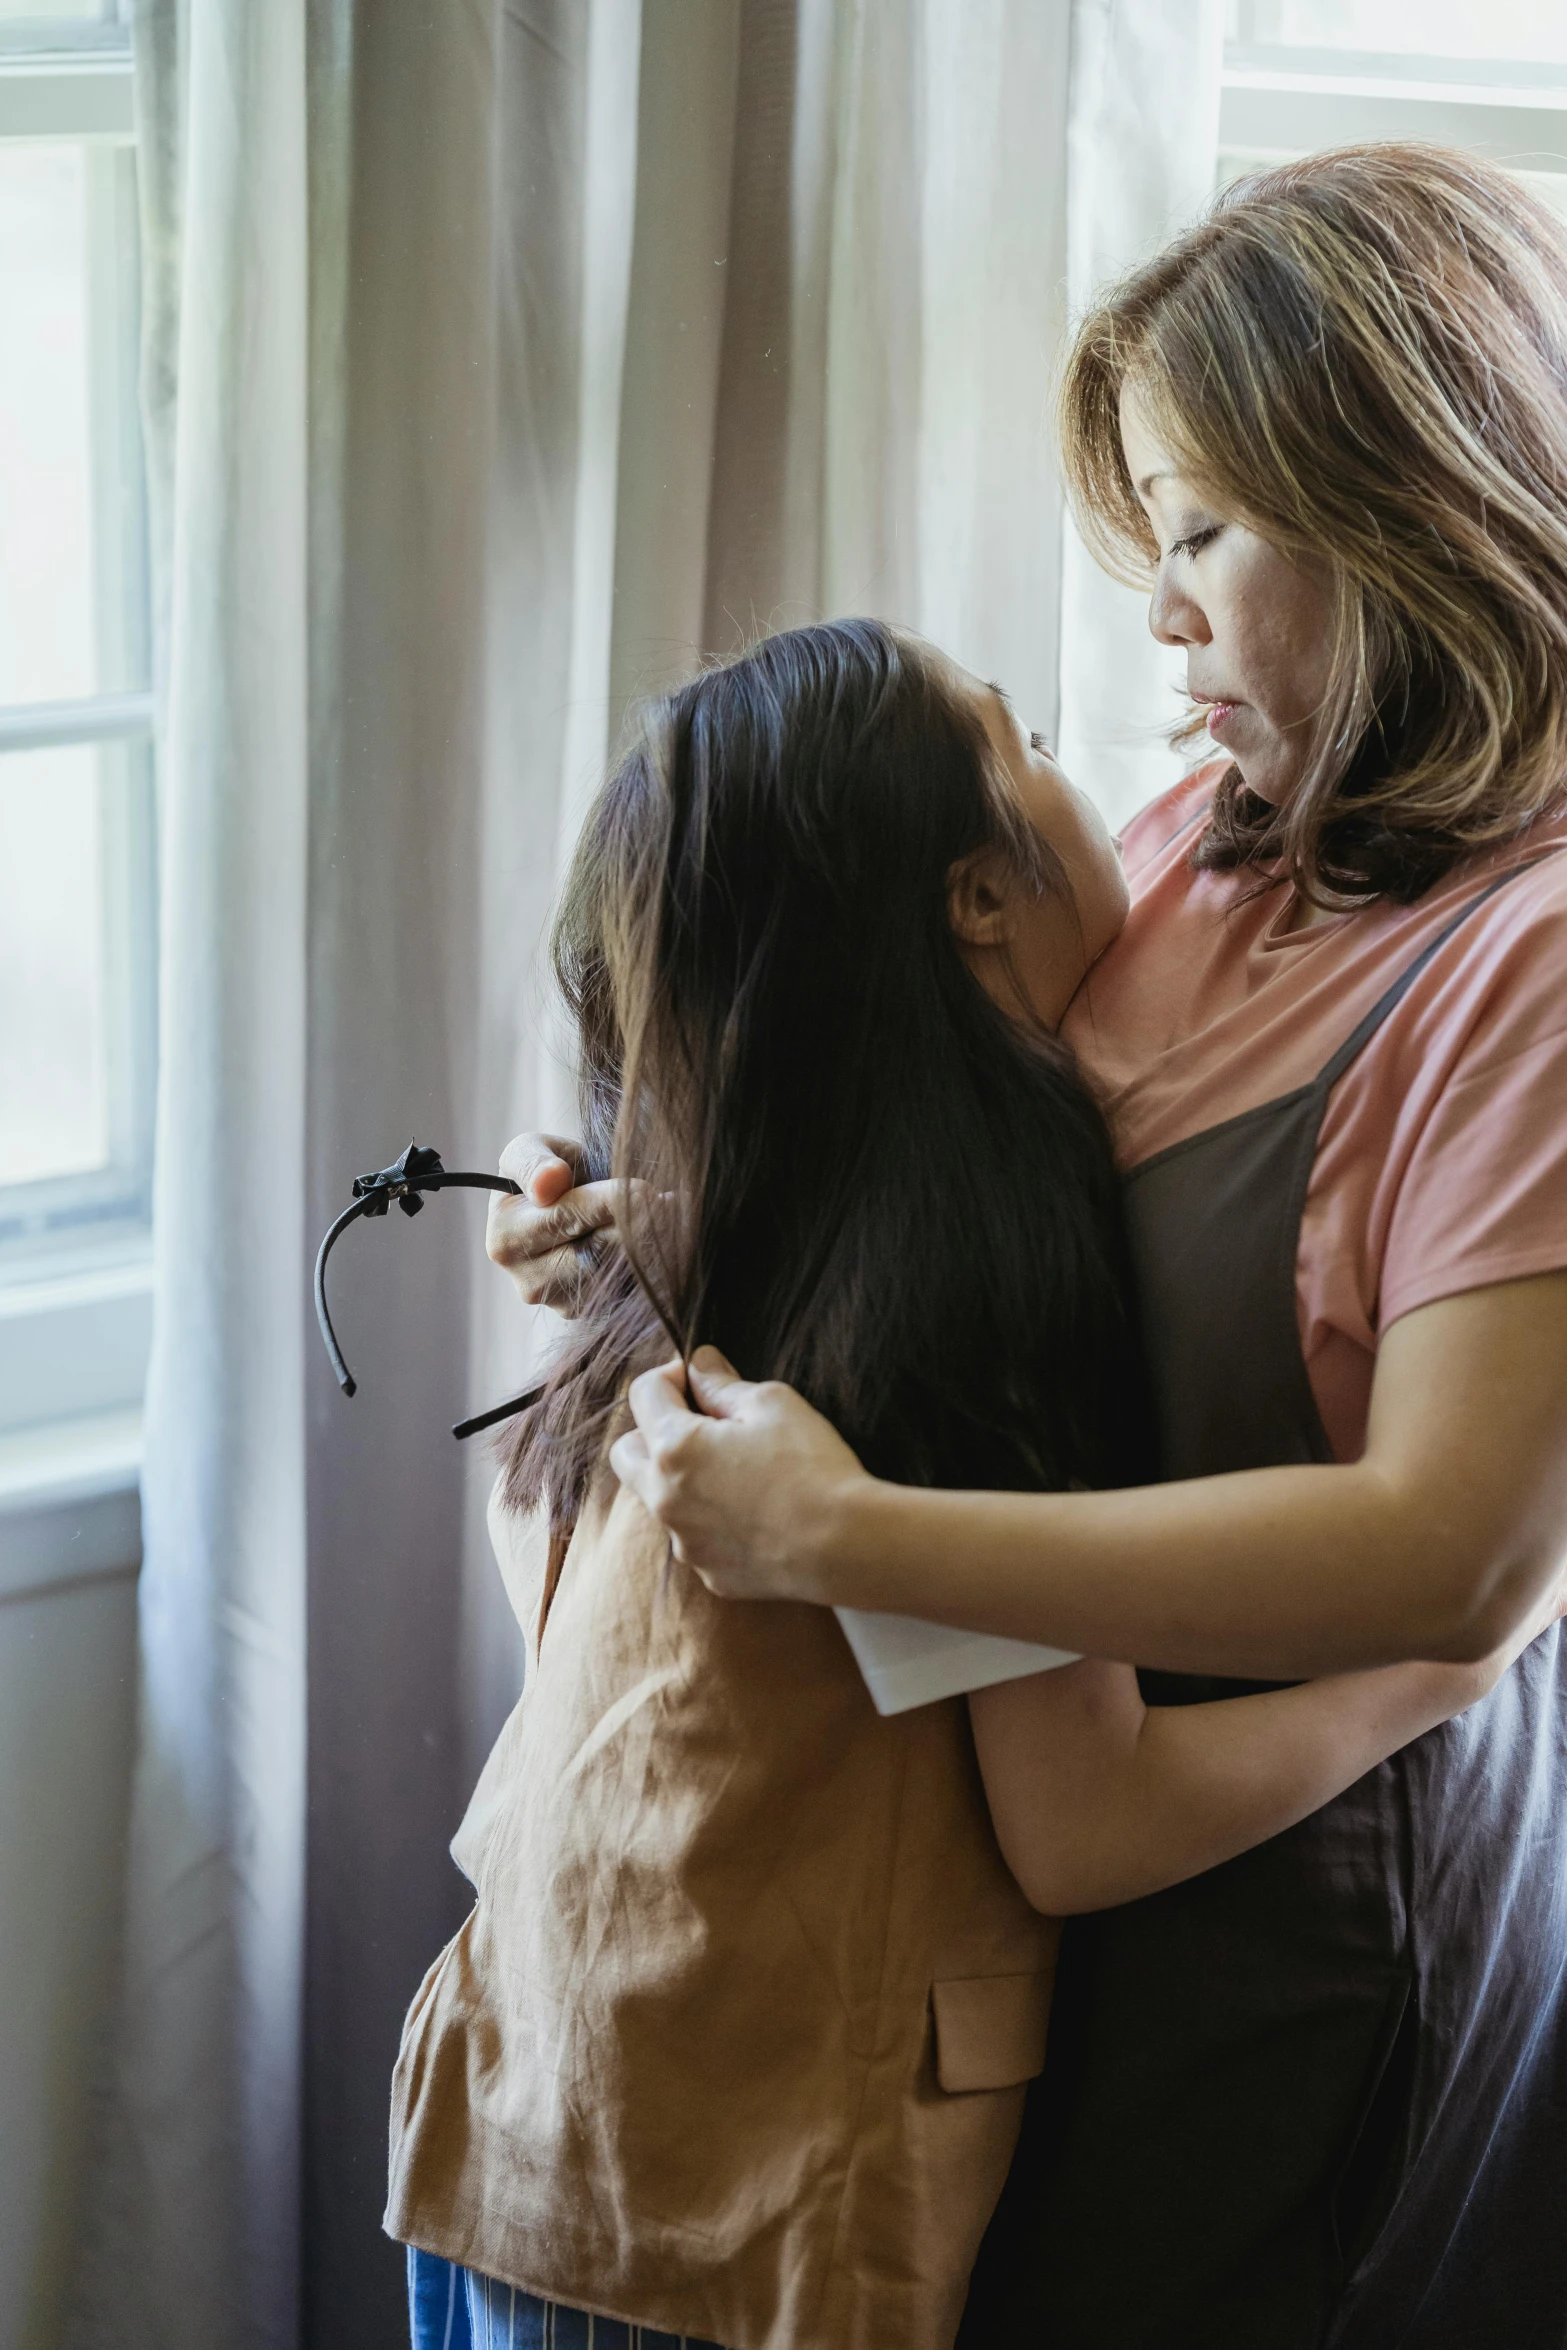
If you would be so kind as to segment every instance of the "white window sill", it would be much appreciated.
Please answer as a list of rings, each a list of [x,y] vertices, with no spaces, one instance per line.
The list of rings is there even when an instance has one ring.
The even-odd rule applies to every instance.
[[[134,1578],[140,1561],[139,1474],[142,1430],[139,1411],[103,1412],[0,1436],[0,1603],[37,1598],[71,1587]]]
[[[53,1508],[137,1490],[141,1452],[141,1412],[125,1410],[94,1414],[0,1436],[0,1519],[25,1510]]]
[[[8,138],[86,138],[128,143],[134,136],[133,72],[130,57],[87,53],[76,56],[7,56],[0,64],[0,136]]]
[[[48,1431],[119,1419],[138,1410],[144,1386],[151,1327],[151,1266],[144,1248],[132,1257],[85,1263],[73,1271],[0,1286],[0,1458],[15,1460],[13,1437],[26,1455],[49,1444]]]

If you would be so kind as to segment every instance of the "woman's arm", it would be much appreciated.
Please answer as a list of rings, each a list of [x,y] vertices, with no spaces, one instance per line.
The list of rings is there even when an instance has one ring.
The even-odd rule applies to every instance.
[[[1116,1905],[1190,1878],[1276,1835],[1331,1800],[1386,1757],[1485,1695],[1540,1625],[1532,1620],[1508,1647],[1476,1665],[1409,1664],[1332,1677],[1281,1691],[1186,1707],[1145,1707],[1132,1667],[1091,1660],[975,1693],[968,1701],[991,1814],[1004,1857],[1028,1900],[1046,1914],[1064,1915]]]
[[[1540,1603],[1567,1545],[1567,1272],[1473,1290],[1412,1312],[1389,1329],[1378,1352],[1365,1454],[1356,1464],[1271,1468],[1117,1492],[1026,1495],[903,1489],[871,1479],[827,1424],[786,1387],[746,1385],[707,1350],[693,1368],[702,1417],[687,1409],[678,1364],[644,1376],[630,1392],[639,1429],[615,1445],[613,1463],[713,1590],[735,1597],[792,1597],[908,1614],[1167,1669],[1285,1680],[1418,1657],[1471,1663],[1503,1644]]]

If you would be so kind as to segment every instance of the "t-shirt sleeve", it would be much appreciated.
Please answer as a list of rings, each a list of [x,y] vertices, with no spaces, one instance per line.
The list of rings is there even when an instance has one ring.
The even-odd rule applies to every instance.
[[[1216,758],[1189,772],[1180,782],[1141,809],[1125,824],[1119,837],[1122,855],[1128,875],[1133,876],[1179,834],[1192,828],[1210,803],[1215,786],[1227,762]]]
[[[1379,1327],[1441,1297],[1567,1267],[1567,890],[1553,873],[1550,903],[1516,927],[1498,955],[1479,1006],[1468,1019],[1399,1184],[1382,1267]]]

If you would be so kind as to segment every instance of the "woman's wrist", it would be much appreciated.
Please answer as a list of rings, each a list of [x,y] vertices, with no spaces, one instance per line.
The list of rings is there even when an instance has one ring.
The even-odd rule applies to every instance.
[[[820,1604],[875,1609],[888,1603],[876,1595],[880,1581],[877,1568],[887,1552],[883,1526],[889,1498],[898,1491],[856,1466],[851,1473],[837,1479],[820,1492],[806,1538],[794,1554],[796,1576],[808,1586],[800,1595]]]
[[[812,1596],[825,1604],[906,1615],[928,1613],[939,1621],[945,1596],[926,1589],[925,1561],[932,1554],[930,1516],[947,1497],[930,1488],[898,1486],[859,1470],[840,1481],[825,1499],[820,1531],[811,1547]]]

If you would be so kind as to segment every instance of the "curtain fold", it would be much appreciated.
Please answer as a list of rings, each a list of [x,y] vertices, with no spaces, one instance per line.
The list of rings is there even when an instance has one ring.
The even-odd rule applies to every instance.
[[[210,2350],[214,2343],[380,2350],[401,2337],[400,2261],[379,2233],[387,2083],[404,2006],[467,1899],[444,1848],[521,1668],[481,1529],[489,1459],[457,1452],[446,1423],[517,1381],[541,1338],[481,1256],[479,1205],[457,1194],[355,1231],[333,1263],[339,1325],[362,1392],[349,1404],[331,1382],[308,1308],[309,1257],[353,1176],[416,1138],[483,1165],[518,1126],[574,1117],[540,952],[561,862],[632,697],[761,626],[867,609],[921,628],[1015,690],[1033,721],[1081,743],[1081,781],[1130,791],[1099,719],[1107,662],[1144,657],[1074,570],[1048,445],[1050,383],[1071,299],[1202,194],[1217,96],[1216,0],[1179,12],[1129,0],[443,0],[438,8],[335,0],[140,0],[135,27],[145,229],[145,405],[161,627],[164,961],[154,1360],[148,1398],[140,1731],[120,1998],[70,2340],[78,2350]]]
[[[387,2081],[407,1998],[466,1904],[447,1852],[483,1730],[516,1694],[515,1651],[487,1579],[465,1568],[466,1489],[483,1478],[448,1436],[482,1370],[481,1207],[461,1194],[355,1232],[333,1267],[340,1323],[362,1390],[349,1404],[327,1373],[308,1300],[310,1256],[354,1175],[418,1137],[471,1164],[540,1112],[533,966],[563,825],[565,776],[603,762],[609,560],[588,508],[612,511],[618,372],[605,361],[626,297],[590,242],[614,244],[618,167],[628,248],[638,17],[625,0],[457,0],[434,11],[341,0],[144,0],[135,27],[146,234],[144,399],[162,601],[163,989],[155,1350],[146,1417],[140,1724],[119,2013],[84,2227],[72,2341],[124,2350],[207,2350],[217,2341],[385,2345],[403,2326],[400,2258],[380,2235]]]
[[[544,944],[557,877],[608,752],[619,442],[634,220],[640,33],[639,0],[596,0],[586,9],[508,10],[500,21],[495,95],[494,373],[485,641],[487,661],[478,954],[482,980],[475,1041],[472,1148],[488,1164],[512,1133],[530,1125],[574,1130],[574,1083],[546,983]],[[494,1456],[482,1442],[467,1449],[460,1681],[464,1789],[471,1787],[521,1683],[521,1640],[494,1567],[485,1520]],[[514,1292],[481,1262],[475,1266],[468,1396],[487,1404],[524,1386],[546,1332],[519,1309]]]
[[[642,132],[622,476],[613,687],[617,701],[681,673],[700,650],[730,651],[758,628],[855,611],[895,618],[1002,674],[1043,727],[1055,724],[1059,490],[1046,446],[1049,376],[1065,319],[1069,8],[1018,0],[748,0],[740,8],[699,0],[644,18]],[[708,58],[706,109],[687,57]],[[722,157],[732,157],[724,202],[711,187]]]
[[[340,174],[342,231],[323,218],[311,244],[322,269],[312,327],[339,362],[320,376],[309,500],[318,523],[311,591],[311,721],[306,1224],[313,1239],[346,1202],[353,1172],[386,1163],[414,1136],[468,1166],[483,980],[478,952],[485,734],[487,514],[492,451],[494,98],[500,11],[468,3],[435,9],[356,5],[344,43],[348,87],[313,83],[312,195]],[[383,2184],[387,2070],[411,1987],[464,1912],[463,1887],[442,1850],[461,1808],[460,1592],[464,1461],[447,1433],[466,1389],[469,1280],[482,1208],[461,1193],[353,1230],[332,1264],[338,1323],[361,1386],[351,1403],[335,1390],[313,1331],[307,1332],[307,1816],[303,2039],[302,2307],[305,2339],[324,2344],[395,2340],[402,2296],[394,2259],[375,2239]]]
[[[155,1337],[149,1378],[143,1524],[141,1741],[133,1796],[118,2093],[105,2112],[110,2161],[92,2196],[81,2339],[109,2343],[220,2339],[236,2302],[268,2338],[287,2338],[298,2236],[297,2042],[303,1922],[305,1461],[302,1413],[304,1306],[296,1283],[277,1278],[304,1250],[307,741],[304,465],[307,283],[303,0],[266,9],[152,7],[141,25],[146,404],[165,709],[161,756],[164,1063],[158,1129]],[[267,268],[258,269],[253,185],[271,190]],[[212,2291],[214,2256],[228,2273],[222,2293]]]

